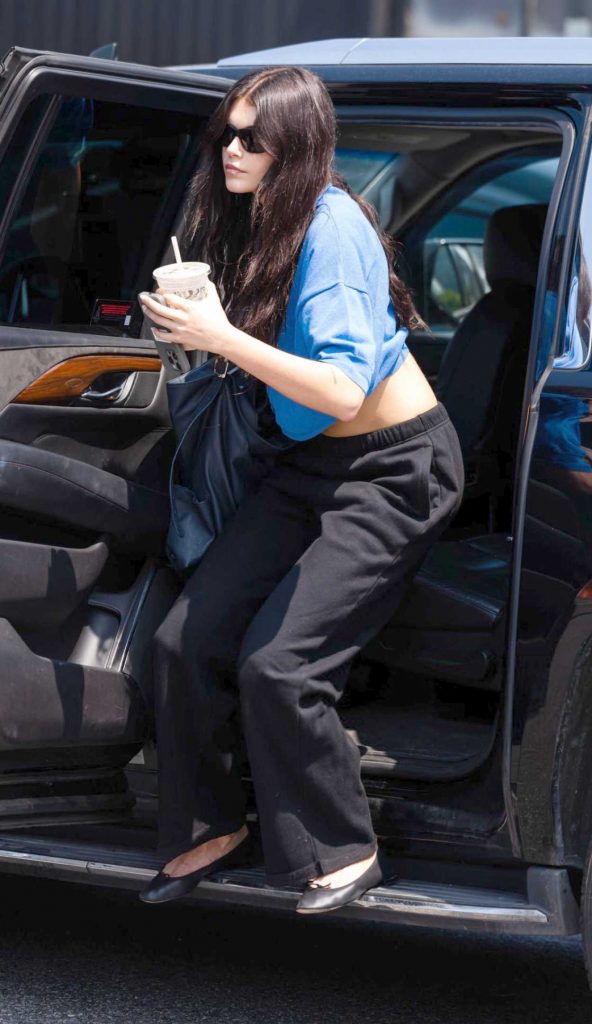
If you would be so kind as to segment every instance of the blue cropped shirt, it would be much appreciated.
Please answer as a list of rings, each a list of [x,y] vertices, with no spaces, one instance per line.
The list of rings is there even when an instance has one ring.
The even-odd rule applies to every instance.
[[[306,233],[299,257],[283,324],[277,340],[278,348],[302,357],[320,360],[336,365],[368,396],[384,378],[396,371],[409,353],[406,341],[408,330],[399,325],[390,296],[387,259],[378,235],[356,202],[342,189],[330,184],[317,199],[315,215]],[[307,440],[325,429],[337,419],[294,401],[267,384],[267,393],[277,422],[284,434],[296,440]]]

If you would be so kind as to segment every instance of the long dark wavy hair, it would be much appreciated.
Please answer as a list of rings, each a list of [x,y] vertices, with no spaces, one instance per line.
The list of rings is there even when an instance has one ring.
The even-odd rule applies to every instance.
[[[374,207],[355,193],[333,167],[337,131],[335,111],[327,89],[317,75],[302,67],[282,66],[252,72],[236,82],[212,115],[206,127],[199,165],[187,189],[183,246],[185,257],[207,262],[231,323],[259,339],[274,344],[283,323],[299,252],[315,211],[315,200],[330,182],[347,192],[355,200],[374,228],[386,252],[389,270],[389,289],[399,322],[411,329],[425,325],[417,313],[409,292],[394,270],[395,243],[381,228]],[[251,102],[256,110],[255,123],[258,143],[276,159],[254,192],[237,195],[226,190],[220,140],[233,105],[240,99]]]

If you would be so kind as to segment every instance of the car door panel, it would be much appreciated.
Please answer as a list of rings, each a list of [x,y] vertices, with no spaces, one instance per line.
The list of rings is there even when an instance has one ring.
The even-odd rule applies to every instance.
[[[79,460],[161,491],[166,490],[167,468],[173,444],[167,406],[164,379],[155,369],[161,363],[153,356],[126,355],[116,350],[95,355],[59,358],[63,353],[57,352],[58,361],[38,376],[32,375],[30,363],[26,383],[0,411],[0,438],[29,445]],[[109,391],[114,375],[116,382],[129,372],[134,377],[130,391],[121,403],[83,397],[89,393]],[[89,360],[93,362],[95,370],[90,369]],[[144,364],[148,369],[136,369]]]
[[[178,592],[179,583],[161,560],[168,523],[167,473],[173,444],[161,366],[135,300],[137,292],[150,286],[150,268],[161,264],[197,154],[203,123],[227,87],[217,79],[96,59],[11,51],[0,74],[0,185],[5,213],[0,228],[0,567],[0,772],[11,772],[11,789],[0,790],[2,825],[29,820],[94,820],[126,814],[130,804],[122,769],[152,732],[152,699],[147,668],[151,637]],[[110,323],[108,302],[127,302],[129,316]],[[67,118],[90,107],[92,126]],[[105,320],[93,317],[98,302],[106,303]]]
[[[105,564],[108,554],[107,544],[101,540],[87,547],[77,548],[14,540],[1,537],[0,542],[0,561],[3,571],[0,577],[0,617],[7,617],[16,628],[51,628],[59,626],[78,606],[94,586]]]
[[[134,356],[114,355],[104,353],[99,355],[71,357],[53,366],[15,396],[13,401],[20,404],[52,404],[83,397],[101,375],[111,373],[131,374],[138,372],[160,372],[160,362],[158,358]],[[94,398],[101,399],[101,394],[95,390],[94,394],[88,395],[89,399]]]
[[[113,545],[132,554],[160,553],[168,522],[169,507],[167,494],[124,479],[119,475],[102,470],[83,461],[32,446],[0,439],[0,507],[22,514],[42,512],[43,516],[60,525],[86,532],[106,533]]]
[[[19,336],[15,339],[15,330],[9,346],[4,345],[0,335],[0,411],[10,402],[19,400],[20,393],[30,386],[40,387],[39,380],[48,372],[56,373],[58,368],[75,357],[87,359],[90,354],[98,356],[126,356],[131,360],[135,357],[154,358],[155,350],[153,346],[141,350],[114,343],[116,339],[109,339],[102,343],[97,338],[93,339],[92,347],[79,345],[56,346],[45,344],[37,337],[32,345],[23,344]],[[30,395],[20,399],[28,404],[34,401],[34,396]],[[154,370],[154,363],[147,363],[147,369]],[[64,398],[75,397],[64,394]]]
[[[0,646],[3,654],[0,678],[0,753],[4,754],[12,749],[45,752],[57,747],[101,748],[105,746],[137,744],[146,736],[147,711],[137,686],[121,672],[49,659],[35,655],[8,619],[0,618]],[[78,761],[84,763],[88,756],[81,753]]]

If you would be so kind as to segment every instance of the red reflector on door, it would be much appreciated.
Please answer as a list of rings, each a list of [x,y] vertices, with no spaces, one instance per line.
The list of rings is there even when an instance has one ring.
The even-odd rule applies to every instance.
[[[96,300],[91,319],[91,323],[95,324],[102,323],[116,324],[123,327],[129,326],[132,310],[134,303],[132,302],[116,300]]]

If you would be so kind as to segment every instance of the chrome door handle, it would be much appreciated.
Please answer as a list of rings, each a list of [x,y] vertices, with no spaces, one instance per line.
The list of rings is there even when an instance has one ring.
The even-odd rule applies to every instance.
[[[102,391],[94,390],[92,386],[85,391],[80,395],[80,400],[91,402],[95,401],[100,402],[106,402],[109,404],[117,404],[126,400],[132,389],[136,376],[136,372],[131,372],[120,385]]]

